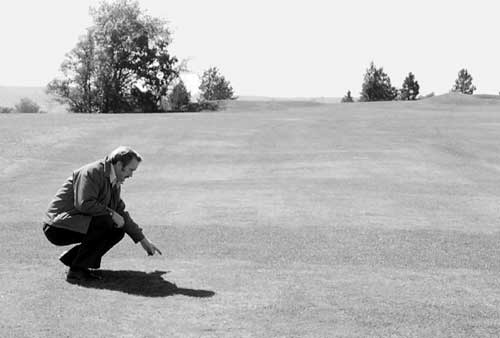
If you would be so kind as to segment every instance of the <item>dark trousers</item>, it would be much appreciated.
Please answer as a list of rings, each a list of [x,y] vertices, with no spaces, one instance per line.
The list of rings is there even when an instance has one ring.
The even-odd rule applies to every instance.
[[[101,258],[107,252],[123,238],[125,234],[123,228],[116,228],[111,216],[106,215],[104,216],[97,216],[92,218],[88,231],[84,234],[65,229],[44,225],[44,232],[49,241],[56,245],[61,246],[79,243],[64,254],[60,259],[65,265],[74,268],[99,268],[101,263]]]

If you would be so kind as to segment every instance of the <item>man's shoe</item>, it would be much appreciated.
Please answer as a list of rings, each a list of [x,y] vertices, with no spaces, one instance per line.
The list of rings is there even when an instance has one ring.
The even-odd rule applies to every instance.
[[[84,282],[89,280],[88,277],[88,276],[83,269],[70,268],[67,273],[66,280],[69,282]]]
[[[88,282],[93,281],[100,280],[103,278],[96,274],[89,271],[88,269],[84,268],[76,268],[72,267],[74,268],[70,268],[67,274],[66,280],[69,282]]]

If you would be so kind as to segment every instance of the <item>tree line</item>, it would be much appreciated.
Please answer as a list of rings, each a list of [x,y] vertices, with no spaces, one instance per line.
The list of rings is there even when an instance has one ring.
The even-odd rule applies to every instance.
[[[75,47],[67,53],[61,65],[61,76],[51,81],[47,86],[47,92],[55,97],[57,101],[68,105],[70,111],[81,113],[113,113],[136,112],[186,111],[214,110],[218,109],[218,100],[235,99],[233,89],[229,81],[222,75],[217,67],[211,67],[202,73],[199,89],[201,94],[195,103],[180,76],[187,68],[187,64],[169,52],[172,36],[165,20],[147,15],[139,6],[139,2],[132,0],[115,0],[111,2],[102,2],[95,8],[91,7],[90,12],[93,23],[80,38]],[[414,74],[410,72],[399,90],[392,86],[389,77],[382,68],[377,68],[372,61],[365,74],[359,101],[416,100],[419,96],[420,86]],[[463,93],[472,94],[476,88],[472,84],[472,77],[465,69],[461,69],[452,90]],[[349,90],[341,102],[355,102]]]
[[[420,86],[413,73],[409,73],[404,80],[401,88],[399,89],[391,85],[391,81],[389,77],[384,71],[382,67],[377,68],[372,61],[365,74],[359,99],[360,102],[379,101],[406,100],[415,100],[419,98]],[[457,92],[472,95],[477,88],[472,83],[473,78],[467,69],[462,69],[458,72],[458,76],[451,90],[453,92]],[[350,91],[340,101],[345,103],[354,102],[353,98]],[[430,96],[434,95],[431,92]]]

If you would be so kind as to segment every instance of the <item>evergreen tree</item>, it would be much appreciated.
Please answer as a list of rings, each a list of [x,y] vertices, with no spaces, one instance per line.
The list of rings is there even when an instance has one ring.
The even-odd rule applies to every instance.
[[[469,95],[473,94],[476,89],[476,88],[472,83],[473,78],[472,77],[468,72],[466,69],[461,69],[458,74],[458,77],[455,81],[455,83],[452,89],[453,92],[459,92],[465,94],[469,94]]]
[[[169,101],[172,110],[177,111],[181,110],[182,108],[187,106],[190,102],[190,99],[191,95],[186,88],[183,81],[181,80],[173,89],[169,96]]]
[[[414,100],[418,97],[419,93],[420,85],[419,87],[418,81],[415,80],[415,75],[410,72],[404,81],[402,87],[400,91],[400,99],[403,100]]]
[[[221,100],[234,99],[233,93],[233,89],[228,81],[221,75],[216,67],[211,67],[202,74],[201,83],[199,87],[201,96],[202,99],[210,101],[211,100]]]
[[[389,101],[394,100],[397,96],[397,89],[391,85],[390,77],[383,71],[383,68],[376,68],[373,62],[371,62],[370,66],[367,70],[365,75],[361,93],[360,98],[361,101]]]

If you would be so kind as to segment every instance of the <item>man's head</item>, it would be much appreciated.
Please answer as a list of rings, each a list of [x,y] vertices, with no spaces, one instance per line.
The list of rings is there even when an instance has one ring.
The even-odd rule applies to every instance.
[[[125,146],[120,146],[114,150],[110,153],[109,158],[113,166],[116,175],[117,183],[121,184],[126,179],[133,176],[133,173],[137,168],[139,164],[142,160],[142,157],[135,151],[129,147]]]

